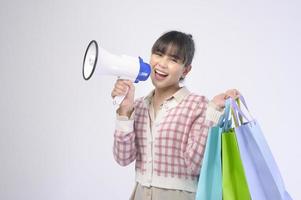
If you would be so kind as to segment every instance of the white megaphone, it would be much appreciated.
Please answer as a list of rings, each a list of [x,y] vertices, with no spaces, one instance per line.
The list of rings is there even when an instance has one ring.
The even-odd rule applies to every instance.
[[[120,56],[115,55],[110,53],[104,49],[99,47],[96,41],[92,40],[89,44],[87,48],[84,56],[82,73],[85,80],[89,80],[95,72],[101,75],[111,75],[116,76],[120,79],[125,79],[130,80],[136,83],[147,80],[151,72],[151,68],[149,64],[145,63],[140,57],[133,57],[124,55]],[[125,96],[116,96],[113,101],[113,105],[119,105],[123,100]]]

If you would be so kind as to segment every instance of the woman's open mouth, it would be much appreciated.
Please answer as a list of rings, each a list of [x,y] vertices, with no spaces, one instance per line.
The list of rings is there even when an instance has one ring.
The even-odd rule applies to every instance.
[[[168,74],[164,72],[157,69],[154,70],[155,74],[155,78],[158,80],[164,80],[168,75]]]

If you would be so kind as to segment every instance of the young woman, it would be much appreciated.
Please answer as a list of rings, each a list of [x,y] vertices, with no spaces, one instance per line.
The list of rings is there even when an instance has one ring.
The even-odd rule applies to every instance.
[[[180,87],[180,83],[190,72],[195,49],[194,42],[191,35],[176,31],[171,31],[162,35],[154,44],[152,48],[151,55],[150,64],[152,68],[151,77],[154,88],[147,96],[134,100],[135,88],[131,81],[125,80],[118,80],[113,89],[111,96],[127,95],[117,111],[116,129],[114,136],[114,158],[120,165],[125,166],[135,161],[136,177],[136,186],[130,199],[139,200],[185,200],[195,199],[195,194],[206,142],[208,130],[213,124],[217,122],[222,113],[225,101],[230,96],[235,98],[240,94],[236,89],[230,90],[216,96],[209,102],[205,96],[199,95],[192,93],[185,87]]]

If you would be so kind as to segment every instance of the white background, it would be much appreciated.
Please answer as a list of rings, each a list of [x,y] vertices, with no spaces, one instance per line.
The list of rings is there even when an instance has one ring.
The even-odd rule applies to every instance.
[[[194,92],[204,94],[209,98],[229,88],[237,88],[243,93],[253,114],[259,121],[284,178],[288,190],[294,199],[301,199],[300,184],[301,180],[300,143],[300,95],[301,3],[297,0],[282,1],[278,0],[219,1],[213,0],[162,1],[158,0],[147,1],[85,0],[87,1],[0,0],[0,200],[37,200],[128,199],[134,185],[134,165],[123,167],[118,166],[113,159],[112,148],[115,115],[110,96],[116,77],[94,77],[88,82],[84,81],[81,74],[83,54],[90,39],[96,39],[102,47],[116,54],[139,55],[148,62],[152,44],[162,33],[173,29],[191,33],[195,39],[196,51],[193,68],[186,81],[186,86]],[[151,80],[136,86],[136,97],[147,94],[152,88]]]

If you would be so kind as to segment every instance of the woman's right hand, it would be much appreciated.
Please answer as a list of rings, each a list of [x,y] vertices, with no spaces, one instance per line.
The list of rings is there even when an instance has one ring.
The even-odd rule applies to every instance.
[[[118,114],[122,116],[126,116],[130,117],[131,114],[134,108],[134,100],[135,88],[133,83],[129,80],[118,79],[115,84],[113,89],[111,93],[112,98],[114,98],[116,96],[121,96],[125,95],[125,97],[124,99],[119,106],[118,113]]]

